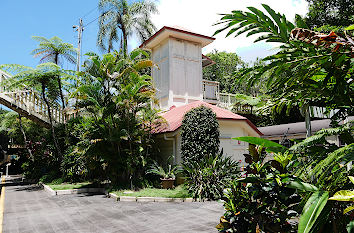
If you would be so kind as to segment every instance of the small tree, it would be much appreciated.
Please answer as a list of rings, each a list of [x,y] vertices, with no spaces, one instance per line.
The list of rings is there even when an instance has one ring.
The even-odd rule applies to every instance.
[[[204,106],[200,106],[186,113],[182,122],[182,137],[181,150],[183,162],[185,164],[203,159],[218,154],[220,142],[219,137],[220,134],[218,129],[219,125],[216,119],[216,115],[211,109]]]

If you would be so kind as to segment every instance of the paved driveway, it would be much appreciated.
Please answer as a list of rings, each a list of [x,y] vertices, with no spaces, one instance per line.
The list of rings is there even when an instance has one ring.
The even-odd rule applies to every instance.
[[[6,233],[18,232],[22,233],[29,232],[117,232],[179,232],[218,232],[215,228],[223,212],[223,208],[221,204],[216,202],[192,203],[158,203],[118,202],[103,195],[71,195],[51,196],[37,186],[33,185],[16,185],[12,186],[6,186],[5,193],[5,201],[3,227],[3,232]]]

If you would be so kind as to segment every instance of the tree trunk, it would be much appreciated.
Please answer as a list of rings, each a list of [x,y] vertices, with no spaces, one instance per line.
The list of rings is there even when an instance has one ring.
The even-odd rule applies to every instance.
[[[53,123],[52,116],[51,112],[50,105],[45,95],[45,85],[46,84],[42,83],[42,97],[45,102],[47,106],[48,117],[50,122],[52,135],[54,143],[54,145],[56,149],[59,159],[62,160],[62,154],[59,147],[59,144],[58,144],[55,132],[55,129]]]
[[[60,92],[60,96],[62,104],[62,109],[65,109],[66,106],[62,90],[62,85],[61,80],[59,76],[57,76],[57,79]]]
[[[306,106],[304,112],[305,110],[305,117],[306,133],[306,137],[310,137],[311,135],[311,125],[310,110],[310,106],[308,106],[310,105]]]
[[[61,81],[60,76],[55,77],[57,78],[58,85],[60,94],[60,96],[62,104],[62,109],[65,109],[66,105],[65,104],[64,97],[62,89],[62,85]],[[60,54],[55,54],[55,59],[54,57],[55,64],[59,65],[58,64],[58,55]]]
[[[122,25],[123,42],[123,48],[124,58],[126,58],[128,49],[127,48],[127,34],[126,30],[125,25]]]
[[[27,142],[27,138],[24,130],[22,124],[21,116],[19,113],[19,124],[21,132],[22,132],[25,146],[30,156],[31,161],[32,160],[34,159],[33,156],[31,149],[28,144]]]

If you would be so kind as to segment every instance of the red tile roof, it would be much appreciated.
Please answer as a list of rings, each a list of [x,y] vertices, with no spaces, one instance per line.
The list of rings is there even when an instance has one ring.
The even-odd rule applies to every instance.
[[[159,127],[154,130],[154,133],[159,133],[172,132],[178,129],[182,125],[182,121],[185,113],[194,108],[198,107],[202,105],[211,108],[216,115],[217,119],[225,119],[229,120],[246,121],[259,135],[263,134],[258,130],[256,126],[246,118],[230,111],[207,103],[202,101],[197,101],[178,107],[172,107],[166,112],[160,115],[167,121]]]

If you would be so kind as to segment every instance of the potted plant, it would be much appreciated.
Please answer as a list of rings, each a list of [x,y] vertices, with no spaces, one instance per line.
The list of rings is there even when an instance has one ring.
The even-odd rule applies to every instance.
[[[155,174],[161,176],[160,181],[161,179],[161,184],[164,189],[168,189],[173,188],[174,183],[176,178],[176,175],[181,172],[181,170],[180,166],[168,164],[167,168],[166,170],[155,161],[154,161],[153,165],[151,165],[150,169],[146,172],[149,173]]]

